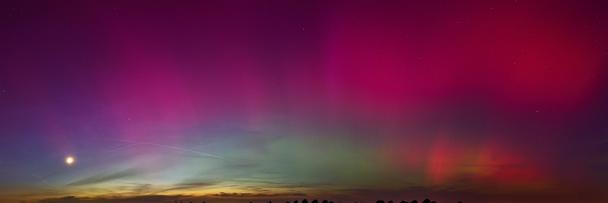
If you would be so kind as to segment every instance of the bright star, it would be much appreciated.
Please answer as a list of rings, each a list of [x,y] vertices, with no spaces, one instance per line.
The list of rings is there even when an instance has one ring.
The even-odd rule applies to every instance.
[[[72,156],[67,156],[65,159],[65,163],[68,165],[73,165],[75,162],[75,158]]]

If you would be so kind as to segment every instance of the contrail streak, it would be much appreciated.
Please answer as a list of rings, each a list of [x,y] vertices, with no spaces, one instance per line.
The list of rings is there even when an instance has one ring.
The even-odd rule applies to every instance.
[[[139,142],[123,140],[114,139],[111,141],[114,141],[129,144],[125,146],[121,146],[109,151],[114,151],[119,149],[124,148],[132,147],[136,145],[144,145],[155,146],[159,147],[173,150],[183,152],[193,153],[194,154],[205,157],[217,159],[224,159],[223,157],[216,155],[199,151],[194,150],[186,148],[170,145],[161,144],[152,142]]]

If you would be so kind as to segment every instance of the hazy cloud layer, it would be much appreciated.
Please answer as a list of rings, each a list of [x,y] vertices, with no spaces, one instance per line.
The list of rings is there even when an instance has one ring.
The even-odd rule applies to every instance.
[[[91,176],[81,179],[78,180],[68,184],[68,185],[73,186],[79,186],[95,184],[101,183],[118,179],[136,176],[137,174],[137,170],[133,169],[128,169],[111,173],[99,174]]]

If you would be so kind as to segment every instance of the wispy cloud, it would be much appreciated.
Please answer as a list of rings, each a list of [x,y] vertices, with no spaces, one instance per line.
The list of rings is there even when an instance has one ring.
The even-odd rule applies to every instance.
[[[220,193],[219,193],[211,195],[211,196],[222,197],[280,197],[299,196],[306,196],[306,194],[304,193],[226,193],[222,192]]]
[[[91,176],[72,182],[66,185],[73,186],[80,186],[85,185],[96,184],[105,182],[118,179],[135,176],[137,175],[137,170],[133,169],[128,169],[120,171],[111,173],[99,174]]]
[[[216,202],[226,202],[226,200],[237,198],[245,200],[248,200],[256,198],[268,198],[272,199],[277,198],[286,198],[308,196],[304,193],[222,193],[224,192],[215,194],[203,196],[166,195],[148,195],[128,197],[101,197],[97,198],[93,197],[83,197],[69,196],[54,198],[43,199],[38,201],[38,203],[124,203],[147,202],[172,202],[179,200],[186,199],[190,201],[195,200],[199,201],[202,200],[210,200]]]
[[[184,190],[198,188],[203,188],[213,186],[218,184],[221,182],[208,181],[210,182],[188,182],[184,183],[176,184],[172,187],[166,188],[157,192],[165,192],[175,190]]]
[[[177,199],[183,198],[186,196],[177,196],[155,195],[147,195],[143,196],[139,196],[120,198],[92,198],[69,196],[54,198],[44,199],[37,202],[42,203],[109,203],[107,202],[114,203],[123,203],[146,202],[166,202],[173,201]]]

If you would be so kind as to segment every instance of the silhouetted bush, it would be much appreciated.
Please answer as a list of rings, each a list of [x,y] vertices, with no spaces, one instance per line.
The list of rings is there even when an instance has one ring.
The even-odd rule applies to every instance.
[[[310,202],[313,203],[334,203],[333,201],[325,200],[323,200],[320,202],[316,199],[314,199]],[[433,201],[428,198],[426,198],[420,203],[438,203],[435,201]],[[376,203],[394,203],[391,199],[386,202],[383,200],[377,200]],[[414,199],[415,200],[410,201],[410,202],[402,200],[398,203],[418,203],[418,201]],[[298,203],[298,200],[294,200],[293,202],[289,201],[285,201],[285,203]],[[182,200],[175,200],[174,203],[184,203],[184,201]],[[307,199],[303,199],[302,201],[301,199],[301,203],[308,203],[308,201]],[[269,200],[267,203],[273,203],[273,202]],[[461,201],[457,201],[457,203],[464,203]],[[203,203],[207,203],[204,201],[200,202]],[[191,201],[189,201],[189,203],[194,203]],[[338,203],[342,203],[340,200]],[[250,201],[249,203],[254,203]],[[358,202],[353,202],[356,203],[360,203]]]

